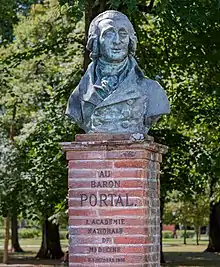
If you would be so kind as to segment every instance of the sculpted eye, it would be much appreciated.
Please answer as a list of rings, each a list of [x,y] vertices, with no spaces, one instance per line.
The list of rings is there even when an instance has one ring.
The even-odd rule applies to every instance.
[[[109,38],[114,36],[114,30],[113,29],[109,29],[107,30],[103,33],[104,38],[105,37],[108,37]]]
[[[121,29],[120,31],[119,29],[119,34],[121,38],[126,38],[128,35],[127,31],[125,29]]]

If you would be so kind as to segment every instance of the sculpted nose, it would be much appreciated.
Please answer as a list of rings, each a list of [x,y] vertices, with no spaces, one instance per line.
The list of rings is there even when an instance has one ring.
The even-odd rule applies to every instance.
[[[115,33],[113,41],[114,44],[120,44],[120,40],[119,35],[118,33]]]

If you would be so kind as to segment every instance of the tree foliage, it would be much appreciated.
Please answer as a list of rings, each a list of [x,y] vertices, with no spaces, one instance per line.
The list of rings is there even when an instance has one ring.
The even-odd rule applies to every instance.
[[[83,71],[89,62],[88,53],[85,52],[86,35],[90,21],[99,13],[110,8],[117,9],[127,14],[134,25],[138,40],[138,48],[136,57],[145,74],[150,78],[158,80],[166,90],[171,104],[172,114],[165,117],[149,132],[154,136],[156,141],[169,146],[169,152],[164,157],[161,180],[161,201],[168,201],[173,190],[178,190],[185,198],[190,200],[195,196],[200,196],[205,193],[209,195],[211,205],[219,201],[219,188],[220,160],[219,141],[220,109],[219,92],[220,36],[219,24],[220,8],[219,1],[197,0],[199,1],[187,0],[179,1],[175,0],[141,1],[136,0],[84,1],[50,0],[44,1],[18,0],[9,0],[6,5],[0,3],[1,8],[0,13],[3,22],[0,27],[1,52],[0,79],[1,84],[0,103],[1,146],[5,148],[1,150],[1,204],[0,213],[9,211],[11,198],[19,199],[20,195],[29,197],[27,204],[30,214],[51,216],[58,210],[66,210],[67,172],[65,160],[60,148],[59,142],[73,140],[74,134],[80,131],[77,126],[67,121],[63,116],[68,96],[78,83]],[[10,143],[9,136],[13,125],[14,143]],[[16,191],[16,196],[11,193]]]

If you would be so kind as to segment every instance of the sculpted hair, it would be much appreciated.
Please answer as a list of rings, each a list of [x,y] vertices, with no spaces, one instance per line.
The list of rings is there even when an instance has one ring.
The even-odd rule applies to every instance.
[[[127,16],[118,11],[113,10],[109,10],[100,14],[96,17],[93,20],[90,25],[88,35],[88,39],[86,48],[90,51],[91,51],[90,56],[91,59],[93,60],[98,58],[100,54],[99,53],[99,43],[100,31],[98,25],[99,27],[99,22],[105,19],[109,19],[116,20],[121,19],[126,20],[128,29],[129,39],[130,39],[129,46],[129,53],[130,55],[134,55],[136,50],[137,42],[136,34],[132,25]]]

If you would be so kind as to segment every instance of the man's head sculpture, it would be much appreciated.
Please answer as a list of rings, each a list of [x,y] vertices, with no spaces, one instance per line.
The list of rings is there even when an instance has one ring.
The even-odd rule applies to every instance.
[[[121,30],[121,35],[127,35],[129,40],[128,47],[128,54],[130,55],[134,55],[136,50],[137,42],[136,34],[132,25],[128,18],[123,14],[120,12],[110,10],[100,14],[96,17],[93,20],[90,25],[89,29],[87,46],[85,47],[91,52],[90,56],[93,61],[101,56],[100,51],[100,39],[104,33],[105,34],[106,34],[106,30],[110,30],[110,32],[112,28],[108,29],[109,22],[114,27],[115,25],[118,29],[116,30]],[[103,30],[103,25],[99,23],[104,21],[105,21],[106,26]]]
[[[133,134],[137,133],[146,134],[152,125],[161,115],[170,113],[170,109],[167,97],[163,88],[155,81],[145,78],[137,63],[134,58],[134,54],[136,49],[136,37],[134,29],[128,18],[123,14],[117,11],[110,10],[100,14],[91,22],[89,30],[87,48],[92,53],[90,54],[92,61],[77,87],[73,92],[69,99],[67,107],[66,114],[83,129],[88,133],[129,133]]]

